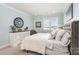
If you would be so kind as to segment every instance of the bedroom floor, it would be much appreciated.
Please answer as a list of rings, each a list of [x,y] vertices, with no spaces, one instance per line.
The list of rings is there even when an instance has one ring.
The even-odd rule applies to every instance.
[[[0,50],[0,55],[39,55],[41,54],[30,51],[28,53],[25,51],[23,51],[18,48],[10,47],[5,48]]]

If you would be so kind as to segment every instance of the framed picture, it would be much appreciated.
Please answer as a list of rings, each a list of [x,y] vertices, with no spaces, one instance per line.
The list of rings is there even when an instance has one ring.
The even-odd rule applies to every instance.
[[[73,18],[73,2],[69,7],[67,11],[66,12],[66,16],[65,14],[66,18],[66,22],[67,22]]]
[[[41,28],[41,21],[37,21],[39,22],[35,22],[36,29],[37,28]]]

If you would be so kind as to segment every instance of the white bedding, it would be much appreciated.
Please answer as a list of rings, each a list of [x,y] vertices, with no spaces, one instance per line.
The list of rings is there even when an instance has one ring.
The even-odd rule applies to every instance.
[[[31,36],[25,37],[21,43],[21,50],[25,50],[23,49],[28,50],[34,51],[39,53],[44,54],[47,52],[46,49],[47,48],[52,50],[53,51],[59,51],[59,53],[63,52],[61,53],[65,52],[63,53],[68,52],[67,46],[64,45],[61,41],[53,40],[49,40],[50,38],[50,33],[38,33],[36,34],[35,34]],[[50,53],[49,52],[49,54],[50,54]]]
[[[52,49],[52,42],[53,41],[49,40],[50,34],[48,33],[38,33],[36,34],[35,34],[31,36],[24,38],[24,40],[23,40],[21,45],[21,49],[24,49],[34,51],[40,53],[45,54],[45,48],[47,47],[51,49]]]

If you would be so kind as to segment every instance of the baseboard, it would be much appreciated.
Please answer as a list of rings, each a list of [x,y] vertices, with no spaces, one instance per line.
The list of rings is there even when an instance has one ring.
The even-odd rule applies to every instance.
[[[4,49],[11,46],[9,45],[11,44],[8,44],[0,46],[0,50]]]

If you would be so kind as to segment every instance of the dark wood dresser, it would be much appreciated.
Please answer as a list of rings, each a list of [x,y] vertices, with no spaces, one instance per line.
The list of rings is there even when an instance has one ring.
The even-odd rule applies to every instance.
[[[71,52],[71,55],[79,55],[79,21],[74,21],[73,23],[72,21],[71,28],[71,50],[70,48]]]

